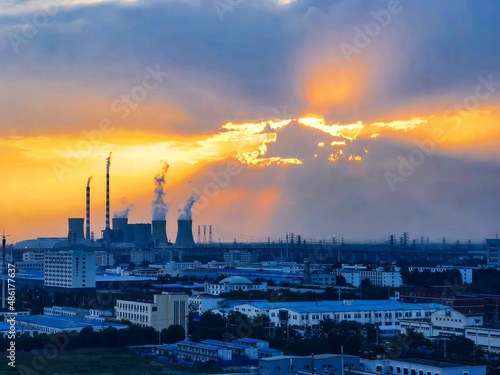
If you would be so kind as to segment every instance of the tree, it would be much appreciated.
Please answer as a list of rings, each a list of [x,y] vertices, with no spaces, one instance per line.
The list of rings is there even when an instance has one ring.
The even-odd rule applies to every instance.
[[[181,341],[185,339],[186,335],[185,328],[180,325],[170,325],[167,329],[163,329],[161,333],[161,337],[162,343],[171,344]]]

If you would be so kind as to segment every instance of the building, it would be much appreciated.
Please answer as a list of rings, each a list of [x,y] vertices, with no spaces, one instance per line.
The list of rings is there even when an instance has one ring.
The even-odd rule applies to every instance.
[[[223,347],[200,343],[191,342],[187,341],[181,341],[176,344],[177,348],[177,357],[182,360],[190,362],[204,362],[215,361],[232,360],[232,355],[231,350]]]
[[[469,284],[473,282],[473,273],[474,267],[458,267],[450,265],[439,265],[435,267],[408,267],[408,272],[413,272],[414,270],[418,270],[418,272],[422,272],[426,270],[430,271],[432,273],[439,273],[453,270],[457,270],[461,273],[462,284]]]
[[[310,273],[309,277],[310,279],[310,284],[316,285],[331,286],[335,286],[336,284],[336,275],[334,274],[318,273]]]
[[[477,346],[485,351],[496,353],[500,353],[500,329],[497,329],[485,327],[465,327],[465,337],[473,341],[475,344]]]
[[[137,250],[132,250],[130,254],[130,261],[135,264],[138,265],[142,264],[144,262],[153,263],[156,261],[155,256],[155,252],[152,250],[144,250],[141,249]]]
[[[94,253],[81,250],[68,250],[70,251],[51,252],[45,253],[44,284],[45,287],[74,289],[82,289],[95,288],[96,284],[96,270]]]
[[[224,300],[223,298],[218,298],[212,295],[201,294],[199,295],[195,295],[189,296],[189,308],[191,312],[194,312],[201,316],[205,311],[213,310],[219,308]]]
[[[135,301],[123,300],[117,300],[115,309],[117,319],[122,319],[127,320],[134,324],[144,327],[152,327],[158,331],[165,329],[172,325],[180,325],[184,328],[186,333],[188,332],[188,295],[183,293],[175,293],[165,292],[161,294],[154,295],[154,300]]]
[[[114,318],[114,312],[111,310],[87,309],[83,309],[71,307],[51,306],[53,307],[44,307],[44,315],[63,316],[82,317],[86,319],[104,321],[110,318]]]
[[[448,309],[449,310],[438,310],[431,314],[430,318],[418,319],[405,319],[400,321],[400,332],[404,334],[408,333],[410,331],[421,333],[428,338],[442,336],[464,335],[466,327],[471,326],[483,326],[483,316],[467,316],[457,311]]]
[[[447,310],[451,308],[437,304],[409,304],[388,300],[345,300],[340,301],[294,302],[249,302],[234,306],[234,310],[253,318],[263,315],[267,315],[274,326],[293,327],[300,330],[307,327],[314,329],[318,328],[321,320],[328,318],[338,322],[345,320],[365,324],[369,323],[378,325],[380,330],[397,332],[399,324],[402,319],[430,317],[433,312],[439,310]]]
[[[487,239],[487,264],[493,266],[497,267],[500,266],[500,259],[499,255],[500,247],[500,239]]]
[[[105,266],[113,266],[114,264],[114,256],[106,251],[95,251],[95,254],[96,266],[102,267]]]
[[[33,315],[29,316],[19,316],[15,318],[19,326],[31,328],[36,330],[40,333],[52,334],[60,332],[74,331],[79,332],[84,328],[90,327],[95,331],[101,331],[110,327],[120,330],[129,328],[127,325],[92,320],[78,317],[61,315],[62,316],[38,315]]]
[[[482,295],[464,294],[468,287],[461,285],[452,285],[450,286],[442,286],[422,287],[416,286],[400,287],[399,301],[406,303],[437,303],[448,306],[466,315],[471,315],[475,316],[485,314],[485,299]]]
[[[397,358],[393,359],[378,359],[374,360],[364,359],[360,361],[361,369],[367,373],[373,374],[402,375],[486,375],[486,366],[467,365],[462,363],[423,358]]]
[[[23,262],[44,262],[45,260],[45,253],[43,252],[24,252],[23,255]]]
[[[226,278],[222,280],[218,283],[212,283],[206,282],[204,292],[208,294],[215,295],[219,295],[222,293],[228,293],[234,291],[267,291],[267,283],[256,284],[252,283],[249,279],[243,277],[237,276],[232,276]]]
[[[341,374],[342,366],[344,367],[344,373],[348,374],[350,370],[360,370],[360,357],[350,355],[330,354],[323,354],[312,356],[279,356],[259,359],[259,375],[289,375],[304,374],[331,375],[336,375]]]
[[[346,280],[346,283],[358,288],[363,280],[369,280],[371,285],[382,287],[400,287],[402,284],[402,277],[399,268],[395,268],[387,271],[382,267],[377,268],[374,270],[367,270],[365,266],[349,266],[343,265],[342,269],[333,271],[334,274],[343,276]]]
[[[256,252],[249,251],[233,250],[229,250],[228,252],[224,253],[224,262],[231,263],[231,264],[240,263],[252,263],[257,261],[258,256]]]
[[[247,359],[258,359],[258,348],[238,343],[221,341],[217,340],[203,340],[202,343],[205,344],[216,346],[228,349],[231,352],[232,360]]]

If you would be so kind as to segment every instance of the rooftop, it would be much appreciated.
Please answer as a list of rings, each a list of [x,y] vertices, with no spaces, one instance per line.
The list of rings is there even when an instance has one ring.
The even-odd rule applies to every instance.
[[[30,316],[17,316],[16,319],[19,322],[26,322],[43,326],[51,327],[57,329],[80,328],[99,326],[112,327],[127,327],[124,325],[113,323],[99,321],[76,317],[67,316],[37,315]]]
[[[483,367],[485,366],[480,366],[448,361],[437,360],[425,358],[399,358],[394,361],[416,364],[421,364],[421,365],[437,367],[442,368],[453,368],[474,367]]]
[[[192,346],[205,349],[219,350],[222,349],[220,346],[216,346],[207,344],[200,343],[187,341],[181,341],[177,343],[177,346],[181,345],[185,345]]]

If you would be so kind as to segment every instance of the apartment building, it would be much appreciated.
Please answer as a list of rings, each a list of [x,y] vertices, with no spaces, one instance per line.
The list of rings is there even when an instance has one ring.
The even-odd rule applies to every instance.
[[[346,283],[358,288],[363,280],[369,280],[371,285],[382,287],[400,287],[402,284],[402,279],[400,271],[398,268],[386,271],[382,266],[374,270],[367,270],[366,267],[357,265],[349,267],[343,266],[343,269],[332,271],[336,275],[341,275],[346,279]]]
[[[439,265],[435,267],[411,267],[413,266],[408,267],[409,272],[413,272],[414,270],[418,270],[418,272],[422,272],[426,270],[430,271],[432,273],[438,273],[457,269],[461,273],[462,284],[469,284],[473,282],[473,273],[474,267],[458,267],[450,265]]]
[[[117,319],[123,319],[128,320],[132,323],[144,327],[152,327],[158,331],[165,329],[172,325],[181,325],[187,334],[188,330],[188,295],[183,293],[178,293],[164,292],[163,294],[155,295],[153,300],[117,300],[115,308]]]
[[[96,273],[95,258],[94,253],[81,250],[68,250],[70,251],[51,252],[45,253],[44,280],[44,287],[72,289],[95,288]]]
[[[497,267],[500,266],[500,259],[499,255],[500,249],[500,239],[487,239],[487,263],[488,265]]]

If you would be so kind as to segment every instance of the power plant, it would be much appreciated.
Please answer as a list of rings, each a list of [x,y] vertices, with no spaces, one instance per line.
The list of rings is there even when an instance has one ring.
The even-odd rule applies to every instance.
[[[114,217],[110,220],[110,181],[111,151],[106,160],[106,216],[105,227],[102,231],[102,237],[101,244],[106,247],[150,247],[161,248],[174,246],[169,242],[167,234],[167,223],[166,216],[168,212],[168,205],[164,199],[166,193],[164,189],[166,181],[166,174],[169,167],[168,163],[164,162],[160,171],[154,178],[154,192],[155,198],[152,202],[152,223],[129,223],[128,215],[133,205],[125,203],[125,198],[121,199],[125,210],[114,213]],[[87,243],[93,240],[90,223],[90,184],[93,177],[89,177],[86,186],[86,218],[68,218],[68,245],[73,246],[82,244],[91,245]],[[177,237],[175,247],[182,248],[194,248],[194,243],[192,229],[191,208],[199,197],[191,196],[179,216]]]

